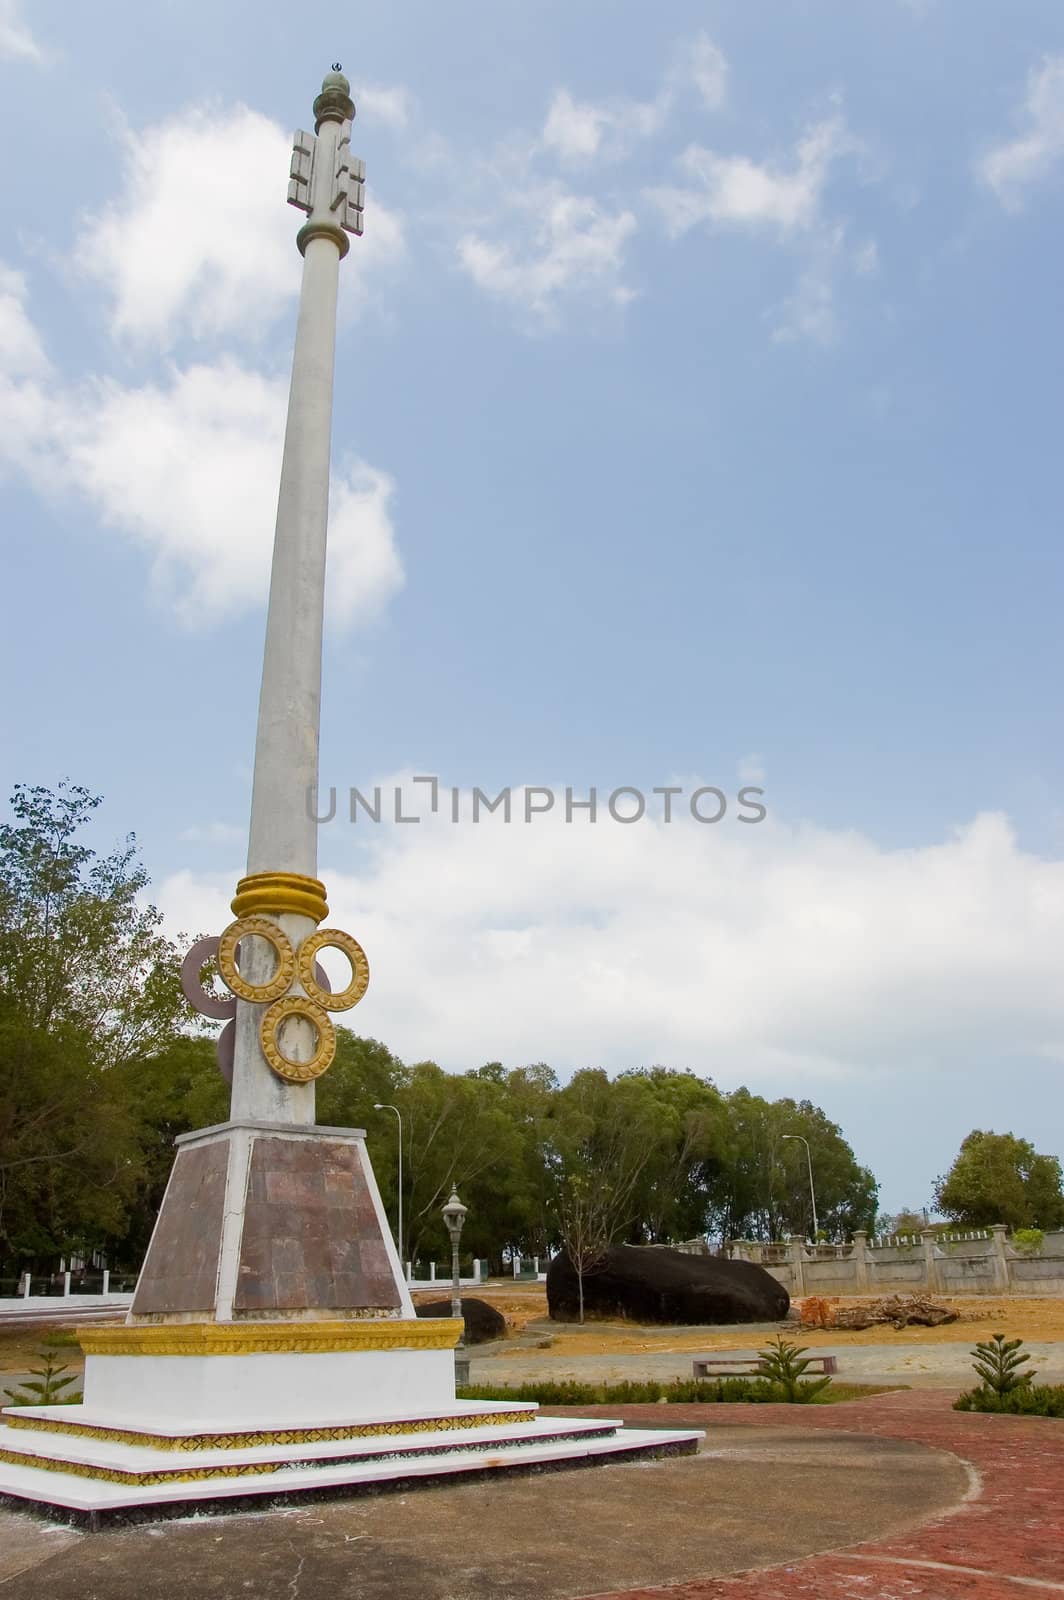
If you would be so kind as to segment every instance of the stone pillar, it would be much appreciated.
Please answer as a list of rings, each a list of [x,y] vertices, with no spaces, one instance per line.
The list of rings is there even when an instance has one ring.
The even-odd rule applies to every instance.
[[[934,1254],[935,1242],[935,1234],[927,1229],[921,1232],[925,1272],[925,1287],[928,1293],[936,1293],[940,1291],[941,1285],[937,1262]]]
[[[859,1294],[867,1293],[869,1283],[867,1245],[867,1230],[858,1230],[854,1232],[853,1243],[853,1258],[855,1271],[855,1292]]]
[[[361,232],[361,219],[349,214],[350,156],[345,154],[354,109],[348,81],[336,70],[328,75],[314,104],[316,135],[298,137],[289,200],[309,214],[297,237],[303,267],[279,490],[256,738],[247,869],[232,905],[237,918],[260,914],[279,925],[295,950],[328,914],[324,887],[317,879],[317,799],[322,647],[339,263],[349,249],[345,230]],[[277,1076],[260,1046],[261,1003],[241,996],[236,1005],[231,1117],[305,1126],[315,1121],[315,1083]],[[275,958],[262,942],[249,941],[240,975],[255,986],[268,983]],[[309,1061],[315,1045],[315,1029],[304,1016],[288,1019],[288,1049],[297,1061]],[[288,991],[296,998],[305,992],[297,975]]]
[[[804,1269],[805,1258],[803,1241],[800,1236],[790,1235],[787,1240],[788,1254],[788,1259],[792,1274],[793,1286],[793,1293],[798,1297],[804,1297],[806,1291]]]
[[[101,1293],[104,1298],[109,1294],[109,1282],[110,1274],[108,1268],[104,1268],[102,1278],[102,1288]]]
[[[69,1297],[71,1286],[71,1272],[67,1270],[63,1274],[64,1280],[63,1293],[64,1297]]]
[[[1006,1224],[992,1225],[992,1260],[995,1289],[1000,1292],[1007,1293],[1010,1287],[1009,1261],[1006,1252]]]

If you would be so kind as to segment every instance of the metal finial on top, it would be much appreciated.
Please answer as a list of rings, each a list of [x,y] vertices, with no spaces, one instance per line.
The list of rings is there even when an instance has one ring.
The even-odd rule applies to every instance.
[[[350,93],[351,87],[349,80],[344,75],[338,63],[334,63],[331,71],[324,76],[321,92],[313,103],[317,130],[325,121],[336,121],[341,123],[352,120],[355,115],[355,107]]]
[[[332,71],[339,73],[343,70],[341,62],[337,61],[331,64]]]

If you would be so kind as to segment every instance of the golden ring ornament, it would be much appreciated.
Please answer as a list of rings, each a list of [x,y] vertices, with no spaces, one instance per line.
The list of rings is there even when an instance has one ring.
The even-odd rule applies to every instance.
[[[263,916],[247,916],[234,921],[221,934],[216,958],[220,976],[231,992],[246,1002],[265,1004],[275,1000],[289,989],[296,971],[296,958],[287,935],[278,924]],[[271,945],[277,958],[277,968],[269,982],[261,985],[251,984],[241,976],[236,964],[236,949],[241,940],[251,936],[261,937]]]
[[[309,1083],[326,1071],[334,1059],[336,1048],[336,1036],[333,1024],[323,1009],[313,1000],[300,995],[294,995],[275,1001],[262,1016],[260,1027],[260,1042],[265,1059],[276,1074],[290,1083]],[[314,1053],[308,1061],[296,1061],[282,1051],[279,1041],[280,1030],[284,1022],[297,1016],[307,1021],[317,1030],[318,1040]]]
[[[369,981],[369,964],[362,947],[351,935],[340,929],[323,928],[316,931],[303,940],[298,951],[297,963],[300,982],[308,997],[324,1009],[331,1011],[343,1011],[354,1007],[365,994]],[[351,966],[352,978],[346,988],[338,992],[329,992],[321,988],[314,977],[315,959],[322,948],[336,948],[346,956]]]

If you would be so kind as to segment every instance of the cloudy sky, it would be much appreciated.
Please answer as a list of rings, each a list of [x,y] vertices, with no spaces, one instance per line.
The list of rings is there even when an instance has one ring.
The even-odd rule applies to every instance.
[[[351,1023],[409,1059],[629,1067],[660,1062],[822,1104],[881,1179],[885,1208],[924,1203],[970,1127],[1010,1128],[1056,1154],[1064,1149],[1064,822],[1061,810],[1060,271],[1064,182],[1064,14],[1056,0],[922,0],[581,4],[300,6],[0,0],[0,108],[7,152],[0,266],[0,437],[5,575],[3,782],[54,782],[64,774],[106,795],[100,843],[135,829],[172,931],[220,931],[243,860],[266,585],[300,262],[285,196],[289,145],[331,60],[343,60],[359,107],[353,147],[368,163],[366,231],[342,268],[321,780],[340,797],[320,847],[334,917],[367,947],[374,983]],[[403,801],[419,823],[348,821],[349,787]],[[510,785],[515,814],[471,822],[471,792]],[[688,797],[698,786],[720,788],[729,806],[717,823],[693,819]],[[640,822],[616,822],[605,802],[622,785],[649,797]],[[742,786],[764,788],[765,821],[740,822]],[[556,806],[523,822],[524,787],[551,788]],[[565,789],[600,806],[565,816]],[[664,821],[662,787],[683,791]]]

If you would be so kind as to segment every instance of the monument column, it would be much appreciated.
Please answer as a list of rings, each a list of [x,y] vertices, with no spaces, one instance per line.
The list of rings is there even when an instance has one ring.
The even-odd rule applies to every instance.
[[[336,1033],[329,1015],[357,1005],[368,985],[368,964],[359,944],[342,929],[318,927],[328,914],[325,887],[317,878],[316,793],[338,273],[352,233],[361,234],[365,168],[349,152],[354,103],[338,65],[328,74],[314,103],[315,133],[296,132],[287,200],[307,214],[296,238],[303,269],[277,511],[256,742],[247,871],[231,904],[236,921],[188,954],[183,977],[190,1000],[208,1015],[232,1024],[219,1042],[220,1063],[233,1084],[229,1122],[183,1136],[130,1313],[130,1321],[198,1315],[220,1324],[249,1318],[413,1315],[360,1130],[322,1129],[315,1124],[315,1081],[335,1057]],[[316,959],[326,946],[343,951],[351,966],[350,982],[334,993]],[[201,965],[213,954],[232,999],[222,1001],[200,988]]]
[[[355,111],[348,82],[337,67],[326,78],[314,105],[316,134],[296,133],[288,199],[309,215],[296,240],[304,261],[279,494],[257,730],[247,871],[232,904],[238,918],[265,917],[277,924],[296,951],[328,913],[324,886],[317,878],[317,827],[312,800],[317,794],[321,672],[336,319],[339,265],[349,248],[348,232],[362,233],[363,168],[350,154],[350,130]],[[238,996],[232,1086],[232,1118],[311,1125],[315,1115],[315,1080],[293,1081],[269,1065],[262,1047],[262,1004]],[[252,985],[267,985],[279,959],[262,938],[246,937],[239,972]],[[297,1064],[311,1061],[317,1044],[315,1025],[299,1014],[285,1020],[284,1054]],[[307,993],[297,970],[286,992],[294,999]]]

